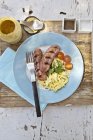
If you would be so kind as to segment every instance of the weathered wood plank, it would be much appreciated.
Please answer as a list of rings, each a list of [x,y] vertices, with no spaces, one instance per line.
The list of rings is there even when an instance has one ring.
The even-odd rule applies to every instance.
[[[21,140],[19,139],[26,140],[69,140],[92,140],[93,138],[93,106],[88,106],[72,107],[52,106],[51,107],[47,107],[43,114],[42,118],[36,118],[36,115],[35,108],[31,107],[29,108],[25,107],[27,108],[0,108],[0,135],[2,139],[0,140],[13,140],[11,139],[17,140],[15,139]]]
[[[68,107],[54,106],[50,106],[52,107],[47,107],[44,113],[43,112],[42,123],[42,128],[41,126],[42,131],[41,136],[41,140],[74,140],[92,140],[93,138],[93,106],[91,106],[91,110],[89,106],[85,107],[85,106],[74,108],[76,107]]]
[[[91,34],[77,34],[79,33],[69,34],[65,33],[64,35],[71,39],[74,42],[81,52],[83,57],[84,61],[85,68],[84,77],[80,86],[74,94],[69,98],[64,101],[53,105],[65,105],[69,104],[76,105],[86,105],[93,104],[93,96],[92,79],[92,68],[91,51]],[[5,107],[28,106],[32,106],[24,100],[8,88],[2,84],[0,82],[0,107]],[[45,30],[41,31],[43,32],[50,31],[58,33],[63,34],[61,31],[62,26],[62,22],[60,21],[46,21],[45,24]],[[17,44],[13,45],[10,45],[2,41],[0,41],[0,46],[1,54],[7,47],[8,46],[12,48],[12,49],[16,50],[19,46],[29,35],[23,31],[23,37],[21,41]]]
[[[31,107],[29,108],[14,108],[8,109],[4,108],[0,108],[0,131],[1,129],[0,134],[1,140],[11,140],[16,139],[21,140],[19,139],[24,140],[28,140],[26,139],[31,140],[29,139],[34,140],[40,140],[40,134],[41,122],[42,118],[37,118],[36,115],[35,108]]]
[[[10,89],[1,83],[0,84],[0,107],[21,107],[19,106],[23,107],[27,107],[25,106],[30,107],[31,107],[31,104],[26,101],[27,100],[24,100],[14,92]]]

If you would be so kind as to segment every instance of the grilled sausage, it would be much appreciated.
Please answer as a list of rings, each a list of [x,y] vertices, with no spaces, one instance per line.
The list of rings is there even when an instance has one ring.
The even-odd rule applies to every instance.
[[[55,57],[56,57],[60,50],[60,47],[57,45],[52,45],[52,46],[48,48],[46,52],[45,52],[43,56],[43,54],[41,50],[42,49],[37,48],[34,52],[34,60],[35,64],[36,74],[39,80],[46,80],[47,78],[47,73],[50,68],[51,65]]]
[[[42,53],[41,49],[37,48],[37,50],[36,48],[33,55],[35,62],[35,63],[39,63],[42,58],[43,53]]]
[[[40,69],[40,62],[42,58],[43,53],[42,53],[41,49],[37,48],[37,50],[36,48],[33,55],[34,59],[35,67],[36,72],[36,76],[37,76],[39,80],[46,80],[47,77],[46,73],[41,72]]]
[[[47,49],[49,50],[47,50],[42,58],[41,62],[40,63],[40,70],[44,73],[48,72],[49,69],[52,62],[59,52],[60,51],[60,47],[57,45],[53,45],[49,48]]]
[[[47,79],[47,74],[42,72],[43,71],[38,70],[37,72],[37,76],[39,80],[43,81]]]

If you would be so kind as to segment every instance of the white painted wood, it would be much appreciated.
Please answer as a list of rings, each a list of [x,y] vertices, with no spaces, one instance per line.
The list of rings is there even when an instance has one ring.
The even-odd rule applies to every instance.
[[[64,107],[54,106],[51,106],[47,107],[43,114],[43,117],[41,118],[36,118],[35,111],[33,108],[16,108],[6,109],[0,108],[0,140],[69,140],[93,140],[93,106],[71,107]]]
[[[40,18],[40,19],[47,20],[58,20],[62,19],[63,16],[59,14],[62,11],[66,12],[67,14],[66,16],[71,18],[74,17],[79,18],[77,19],[84,18],[89,18],[87,19],[92,18],[93,20],[93,10],[92,6],[93,4],[93,0],[21,0],[23,1],[15,0],[0,0],[0,15],[3,16],[7,15],[15,17],[18,19],[21,19],[25,17],[25,15],[23,16],[22,8],[27,6],[31,6],[33,11],[33,15],[34,15]]]
[[[8,109],[0,108],[0,140],[40,140],[40,136],[41,120],[43,118],[36,118],[36,116],[35,109],[33,108],[16,108]]]
[[[44,113],[43,117],[42,126],[42,135],[41,140],[93,140],[93,106],[89,107],[90,106],[74,107],[64,107],[54,106],[52,107],[48,107]]]
[[[0,108],[0,140],[93,140],[93,106],[73,107],[48,106],[46,109],[43,113],[43,117],[41,118],[36,118],[35,111],[34,107],[30,108],[11,108],[7,109],[3,108]],[[34,15],[38,17],[43,20],[59,20],[66,16],[64,16],[58,14],[62,11],[67,13],[66,17],[82,19],[93,19],[93,0],[0,0],[0,16],[12,16],[16,18],[17,19],[23,19],[28,15],[26,14],[23,15],[22,8],[28,5],[32,7],[33,13],[32,15]]]

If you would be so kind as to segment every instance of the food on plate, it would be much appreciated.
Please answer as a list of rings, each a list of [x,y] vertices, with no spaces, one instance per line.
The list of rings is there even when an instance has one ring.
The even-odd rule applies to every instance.
[[[71,63],[67,63],[69,64],[65,64],[65,68],[69,70],[71,70],[73,68],[73,64]]]
[[[41,80],[46,80],[47,78],[47,73],[53,60],[59,52],[60,51],[60,47],[57,45],[51,45],[53,46],[49,47],[47,51],[42,55],[42,53],[41,49],[36,49],[34,52],[34,56],[33,54],[34,58],[35,65],[36,67],[35,66],[36,69],[36,74],[38,79]]]
[[[62,62],[59,58],[55,58],[52,63],[52,64],[48,73],[47,79],[44,81],[40,81],[39,79],[39,84],[48,89],[55,91],[55,92],[61,88],[65,86],[65,85],[68,81],[68,74],[69,74],[67,70],[65,70],[65,66],[63,60]]]
[[[60,51],[60,47],[58,45],[54,45],[48,48],[48,49],[44,54],[40,63],[40,70],[45,73],[49,70],[52,63],[52,62],[59,52]]]
[[[64,59],[65,63],[70,63],[71,61],[71,57],[69,55],[65,55]]]
[[[39,48],[35,49],[33,56],[34,56],[34,60],[36,72],[37,79],[39,84],[43,87],[47,89],[55,91],[55,92],[66,85],[68,83],[69,79],[70,71],[72,70],[73,66],[73,64],[71,62],[71,57],[60,50],[60,47],[57,45],[53,45],[51,46],[44,52]]]
[[[36,74],[39,80],[46,80],[47,78],[47,77],[46,73],[43,73],[40,69],[40,64],[43,54],[41,50],[42,49],[36,48],[38,49],[35,49],[33,56],[34,56],[34,60],[35,66]]]
[[[57,56],[59,59],[64,60],[64,53],[63,52],[59,52]]]

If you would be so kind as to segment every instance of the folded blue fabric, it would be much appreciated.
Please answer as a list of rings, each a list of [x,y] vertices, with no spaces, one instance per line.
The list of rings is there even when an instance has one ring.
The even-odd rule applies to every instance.
[[[12,49],[8,48],[7,48],[4,53],[0,56],[0,82],[1,82],[11,89],[15,92],[20,96],[26,100],[33,105],[34,105],[34,101],[26,96],[20,89],[17,84],[15,80],[15,79],[13,71],[13,63],[15,55],[15,53]],[[40,103],[41,110],[44,110],[47,104],[42,104]]]

